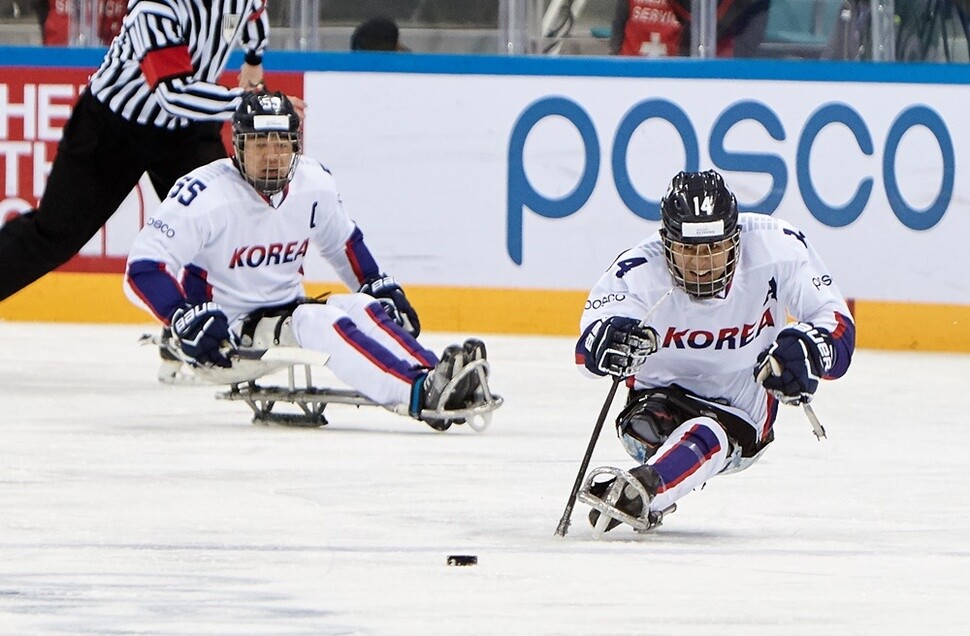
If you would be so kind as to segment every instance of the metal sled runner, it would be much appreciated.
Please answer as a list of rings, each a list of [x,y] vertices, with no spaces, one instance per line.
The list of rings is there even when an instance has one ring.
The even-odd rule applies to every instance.
[[[409,415],[406,411],[377,404],[357,391],[349,389],[317,388],[313,384],[311,364],[292,364],[287,367],[288,382],[286,386],[261,386],[255,379],[242,382],[231,383],[229,390],[215,394],[217,399],[244,402],[253,410],[253,424],[274,424],[303,427],[320,427],[328,423],[323,411],[330,404],[344,404],[356,406],[380,406],[400,415]],[[483,391],[481,401],[462,409],[436,410],[423,410],[420,414],[422,420],[433,419],[467,423],[474,431],[483,432],[490,423],[492,414],[504,401],[502,397],[491,393],[487,381],[489,368],[487,360],[477,360],[466,365],[458,375],[450,381],[444,392],[446,401],[462,378],[472,373],[478,374]],[[300,412],[282,412],[275,410],[278,404],[296,405]],[[303,377],[298,380],[297,367],[301,367]]]
[[[229,385],[229,389],[216,394],[217,399],[245,402],[253,412],[252,423],[266,425],[272,424],[299,427],[320,427],[329,423],[324,414],[328,404],[343,404],[357,406],[378,406],[400,415],[410,416],[405,406],[388,406],[379,404],[353,389],[315,387],[311,366],[324,366],[329,359],[328,354],[295,347],[274,347],[267,349],[234,349],[229,356],[234,360],[231,368],[192,366],[170,341],[147,334],[140,339],[141,344],[158,346],[168,355],[157,375],[160,381],[171,384],[198,384]],[[486,359],[469,362],[444,388],[442,403],[446,402],[461,381],[472,374],[476,374],[481,388],[473,404],[460,409],[422,410],[419,419],[468,424],[474,431],[482,432],[490,423],[493,411],[503,404],[503,398],[491,392],[488,383],[489,365]],[[260,384],[265,376],[286,369],[287,380],[285,385]],[[279,409],[284,405],[295,407],[288,412]]]

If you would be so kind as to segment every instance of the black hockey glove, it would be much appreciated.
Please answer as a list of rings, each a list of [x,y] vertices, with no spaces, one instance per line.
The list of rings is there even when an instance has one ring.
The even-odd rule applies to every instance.
[[[202,366],[217,366],[227,368],[233,366],[227,355],[234,347],[230,333],[227,317],[215,302],[208,302],[193,306],[187,305],[176,310],[171,317],[171,326],[173,338],[190,362]]]
[[[416,338],[420,332],[420,325],[417,314],[406,297],[403,290],[398,284],[394,278],[382,274],[382,276],[368,281],[357,291],[371,296],[380,302],[386,312],[393,321]]]
[[[758,356],[758,363],[754,373],[757,380],[772,394],[783,403],[798,405],[810,402],[818,386],[819,380],[832,367],[834,359],[831,334],[823,328],[817,328],[808,323],[796,323],[779,332],[773,344]]]
[[[651,327],[641,325],[637,319],[616,316],[605,319],[597,320],[587,328],[580,342],[580,347],[584,350],[585,367],[593,373],[601,376],[610,375],[622,378],[634,375],[644,363],[647,357],[658,350],[657,332]]]

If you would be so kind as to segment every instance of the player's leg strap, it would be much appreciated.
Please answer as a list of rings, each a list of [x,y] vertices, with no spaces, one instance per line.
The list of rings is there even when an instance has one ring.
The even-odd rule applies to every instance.
[[[243,319],[240,329],[241,342],[243,346],[252,346],[256,339],[257,328],[263,320],[275,320],[272,329],[272,345],[280,346],[284,327],[296,308],[305,304],[325,304],[328,293],[314,298],[302,298],[279,305],[260,308],[250,313]]]

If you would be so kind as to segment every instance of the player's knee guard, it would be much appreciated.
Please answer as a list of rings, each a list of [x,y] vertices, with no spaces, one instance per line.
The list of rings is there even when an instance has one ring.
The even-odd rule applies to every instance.
[[[618,417],[616,423],[618,436],[629,455],[642,464],[651,457],[683,420],[682,414],[671,403],[663,391],[648,392],[628,403]]]

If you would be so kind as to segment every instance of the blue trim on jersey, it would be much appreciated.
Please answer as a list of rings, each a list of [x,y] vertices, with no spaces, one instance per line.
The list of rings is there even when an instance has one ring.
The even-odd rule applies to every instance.
[[[204,303],[213,299],[212,292],[212,287],[208,282],[207,278],[208,274],[207,270],[191,263],[184,267],[182,282],[182,286],[187,300],[190,304],[195,305]]]
[[[757,80],[922,84],[970,84],[970,64],[888,63],[828,61],[734,60],[698,60],[683,58],[660,60],[643,60],[615,57],[571,57],[423,54],[392,55],[376,53],[268,51],[263,62],[268,71],[294,72],[315,71],[473,75],[609,77]],[[3,47],[3,67],[23,67],[98,68],[107,48]],[[226,68],[238,68],[243,63],[244,52],[233,51]]]
[[[356,226],[345,244],[345,254],[357,279],[358,285],[362,285],[382,276],[376,261],[366,245],[362,231]]]
[[[129,285],[136,293],[142,301],[148,305],[157,318],[167,324],[173,312],[184,304],[185,300],[178,283],[170,274],[163,263],[153,260],[144,259],[133,261],[128,264],[127,273]]]
[[[856,330],[853,320],[840,313],[836,313],[836,319],[839,326],[832,334],[832,343],[835,354],[833,367],[824,375],[825,379],[833,379],[841,377],[847,372],[855,348]]]

